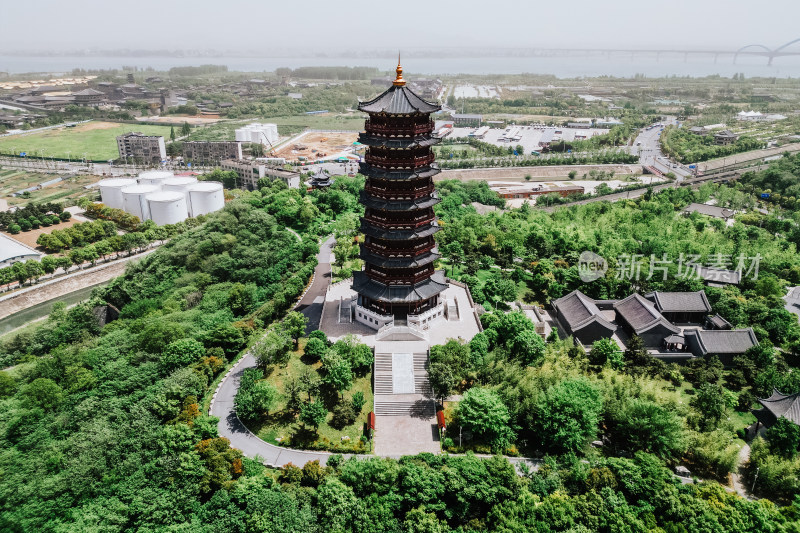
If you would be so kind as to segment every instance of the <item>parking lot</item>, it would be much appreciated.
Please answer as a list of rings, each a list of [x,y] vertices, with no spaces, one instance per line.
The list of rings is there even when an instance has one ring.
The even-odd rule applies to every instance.
[[[609,129],[597,128],[540,127],[532,126],[512,126],[506,129],[492,128],[479,140],[499,146],[513,146],[522,145],[527,156],[532,152],[541,150],[540,142],[543,140],[552,142],[563,140],[568,142],[585,139],[608,133]],[[453,129],[450,138],[467,137],[474,132],[477,128],[465,127],[458,127]],[[508,129],[518,129],[517,135],[513,137],[514,140],[504,140]]]

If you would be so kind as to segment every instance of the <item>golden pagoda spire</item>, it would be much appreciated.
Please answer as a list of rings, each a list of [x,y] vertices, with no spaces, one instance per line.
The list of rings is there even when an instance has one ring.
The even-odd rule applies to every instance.
[[[402,76],[403,69],[400,63],[400,54],[398,51],[398,64],[396,70],[397,76],[393,83],[394,86],[403,87],[406,83]]]

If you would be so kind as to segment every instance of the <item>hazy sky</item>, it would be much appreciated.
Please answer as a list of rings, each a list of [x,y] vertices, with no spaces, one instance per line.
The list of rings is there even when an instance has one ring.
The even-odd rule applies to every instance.
[[[518,1],[459,0],[340,1],[212,0],[132,0],[117,2],[93,0],[0,0],[0,50],[25,50],[101,48],[260,50],[268,57],[271,49],[305,49],[318,52],[359,47],[390,48],[479,46],[484,47],[606,47],[645,48],[658,46],[732,49],[757,42],[773,48],[800,37],[800,0],[783,0],[755,3],[750,0],[568,0]]]

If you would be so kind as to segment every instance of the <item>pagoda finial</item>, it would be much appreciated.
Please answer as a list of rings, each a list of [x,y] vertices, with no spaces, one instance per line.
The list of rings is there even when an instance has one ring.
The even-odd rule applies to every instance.
[[[394,86],[400,87],[405,85],[406,83],[402,76],[403,69],[401,65],[400,58],[400,54],[398,51],[398,64],[396,70],[397,76],[393,83]]]

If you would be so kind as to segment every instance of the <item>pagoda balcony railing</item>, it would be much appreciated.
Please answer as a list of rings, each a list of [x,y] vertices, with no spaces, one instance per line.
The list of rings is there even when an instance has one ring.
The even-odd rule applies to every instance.
[[[413,248],[396,248],[380,247],[370,243],[365,243],[366,249],[372,252],[388,258],[407,258],[414,257],[432,250],[435,246],[435,243],[424,243],[420,246],[416,246]]]
[[[385,229],[404,230],[411,230],[429,224],[435,220],[435,215],[427,215],[421,218],[417,218],[410,220],[397,220],[369,215],[364,217],[364,221],[368,223]]]
[[[426,271],[413,276],[398,276],[390,275],[380,272],[367,270],[366,272],[367,276],[376,281],[389,285],[413,285],[431,277],[434,271]]]
[[[423,156],[408,158],[401,158],[401,159],[377,156],[367,154],[365,158],[366,162],[371,165],[380,167],[397,168],[411,168],[429,165],[435,161],[435,154],[430,154]]]
[[[412,200],[426,196],[427,196],[434,192],[435,186],[432,184],[427,186],[406,190],[383,188],[367,185],[364,190],[371,195],[384,199],[391,200]]]
[[[423,124],[397,125],[373,124],[369,119],[365,121],[365,130],[370,133],[374,133],[393,137],[418,135],[432,132],[434,127],[433,120]]]

